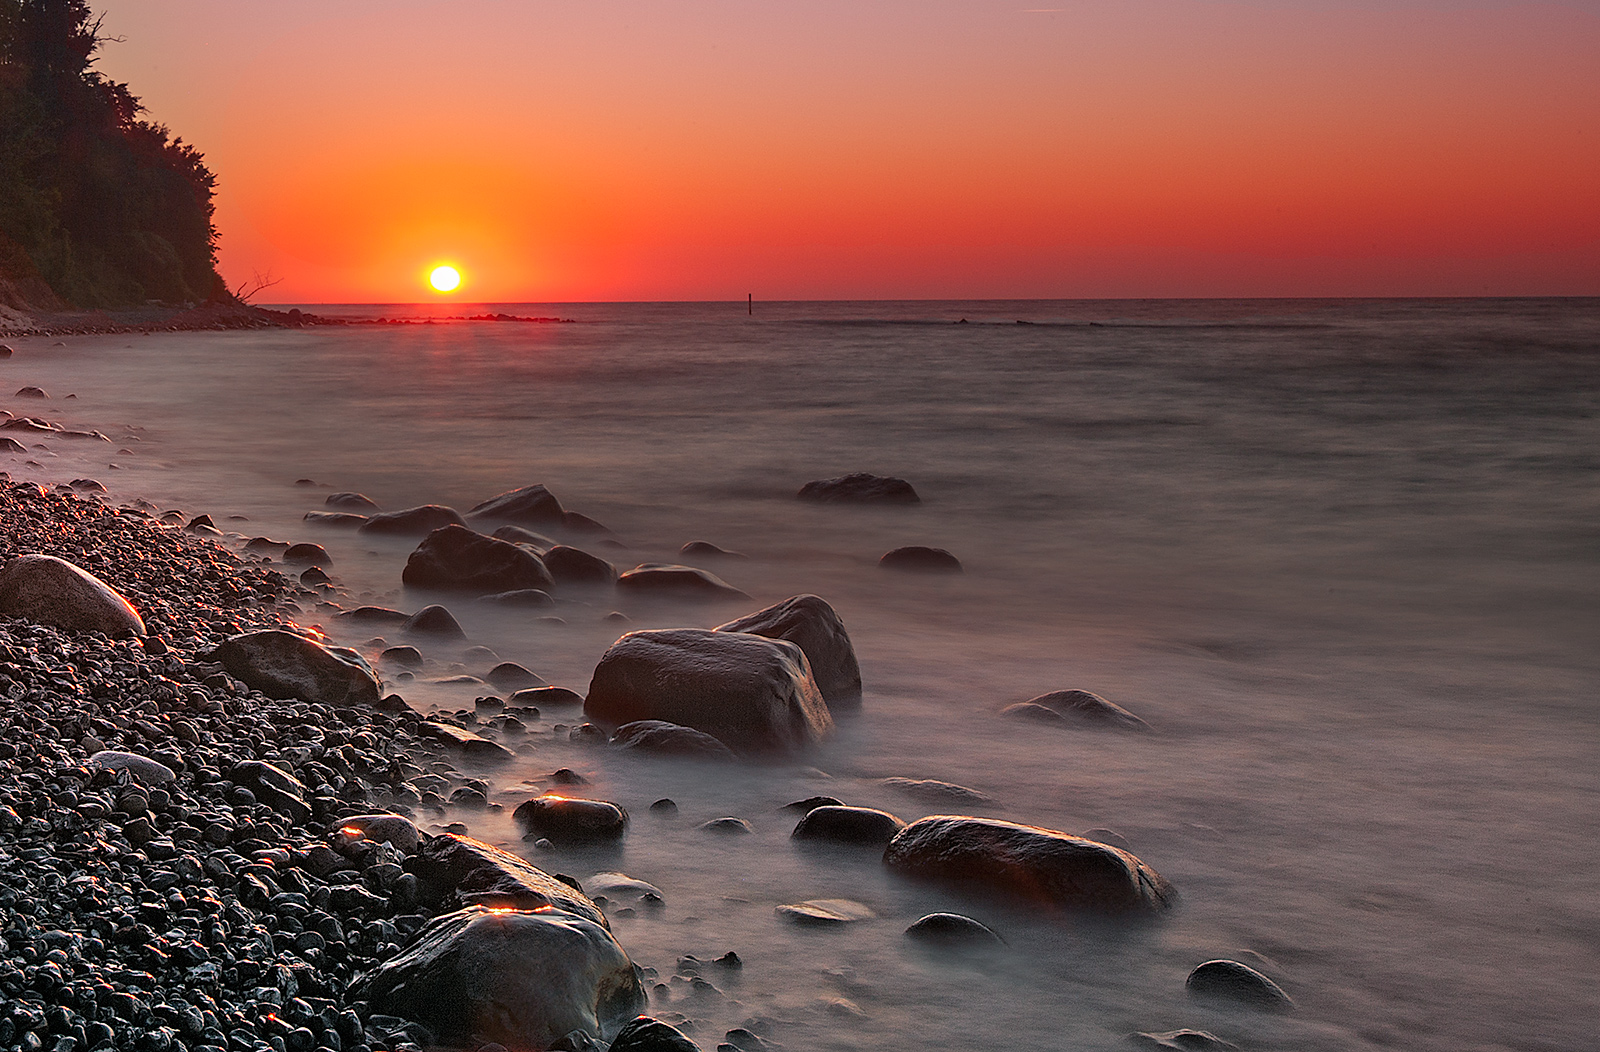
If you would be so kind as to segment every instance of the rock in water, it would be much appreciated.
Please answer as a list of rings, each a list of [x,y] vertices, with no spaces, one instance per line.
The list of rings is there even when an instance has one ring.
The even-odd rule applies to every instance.
[[[290,545],[283,553],[282,557],[285,562],[324,567],[332,565],[332,559],[326,550],[320,545],[307,542]]]
[[[691,728],[658,720],[642,720],[623,725],[612,735],[611,742],[617,748],[670,755],[693,756],[705,758],[732,758],[733,754],[726,744],[713,736]]]
[[[558,843],[595,843],[619,840],[626,833],[627,811],[614,803],[549,795],[527,800],[514,810],[513,819],[528,837],[544,837]]]
[[[356,981],[350,994],[368,1001],[374,1012],[398,1015],[425,1024],[446,1047],[475,1048],[491,1042],[513,1049],[546,1049],[575,1030],[599,1040],[610,1039],[646,1007],[646,996],[633,963],[607,929],[585,919],[555,910],[537,912],[469,907],[429,921],[405,951]]]
[[[818,840],[839,843],[884,847],[905,827],[905,823],[892,814],[876,809],[861,807],[824,805],[811,810],[797,824],[791,835],[795,840]]]
[[[707,571],[692,567],[669,564],[642,564],[618,577],[617,586],[623,592],[644,598],[664,598],[694,601],[749,600],[750,596]]]
[[[540,870],[519,857],[475,839],[445,832],[422,843],[410,865],[418,875],[420,900],[439,912],[471,905],[532,910],[548,907],[610,927],[600,908],[579,889]]]
[[[892,868],[912,876],[960,881],[1016,895],[1045,906],[1112,913],[1161,911],[1176,902],[1176,893],[1167,881],[1131,853],[1065,833],[998,820],[963,816],[932,816],[915,821],[896,835],[885,850],[884,862]]]
[[[542,560],[555,582],[564,585],[586,585],[609,586],[617,582],[616,568],[609,562],[580,549],[564,545],[556,545],[543,554]]]
[[[608,1052],[701,1052],[698,1046],[677,1029],[663,1022],[647,1016],[642,1016],[625,1025],[617,1035]]]
[[[470,759],[487,764],[496,764],[508,762],[514,758],[514,754],[504,747],[482,736],[447,723],[436,721],[422,721],[416,728],[418,734],[440,742],[450,748],[457,750]]]
[[[108,636],[145,636],[146,629],[139,615],[124,597],[94,576],[69,562],[53,556],[38,554],[25,554],[9,559],[0,570],[0,613],[76,632],[99,632]]]
[[[426,505],[408,509],[371,515],[359,527],[360,532],[367,533],[407,536],[423,536],[450,525],[465,527],[465,520],[454,509],[437,505]]]
[[[340,820],[340,833],[346,836],[363,838],[378,843],[388,843],[403,855],[410,856],[416,852],[420,844],[420,832],[410,819],[394,814],[371,814],[346,817]]]
[[[1141,731],[1150,729],[1145,721],[1127,710],[1089,691],[1075,689],[1052,692],[1038,696],[1023,704],[1042,707],[1071,722],[1088,725],[1094,725]],[[1018,709],[1022,706],[1011,706],[1007,711]]]
[[[922,942],[940,945],[973,944],[996,944],[1004,942],[995,932],[980,922],[958,914],[939,912],[922,916],[904,931],[907,936]]]
[[[838,477],[808,482],[797,492],[797,499],[817,503],[876,504],[920,504],[920,498],[910,483],[903,479],[858,472]]]
[[[558,500],[542,485],[537,484],[502,493],[473,507],[468,514],[473,517],[505,522],[538,525],[560,525],[563,517],[563,510]]]
[[[310,703],[335,705],[377,704],[380,696],[380,681],[360,655],[346,648],[330,648],[296,634],[280,630],[267,630],[233,636],[222,643],[212,655],[231,675],[274,699],[297,698]]]
[[[1226,1052],[1239,1048],[1236,1044],[1223,1040],[1208,1032],[1190,1029],[1182,1029],[1168,1032],[1137,1032],[1128,1034],[1128,1041],[1141,1048],[1167,1050],[1174,1052]]]
[[[455,639],[465,639],[465,633],[461,626],[448,609],[440,605],[431,605],[421,609],[407,619],[401,626],[403,631],[414,634],[430,635],[442,638]]]
[[[945,549],[916,545],[893,549],[880,557],[879,567],[905,572],[959,574],[964,572],[963,566],[953,554]]]
[[[363,494],[352,492],[341,492],[328,495],[325,500],[325,506],[349,512],[375,512],[379,510],[379,506]]]
[[[830,705],[860,703],[862,691],[860,668],[852,644],[841,620],[831,606],[818,596],[808,594],[795,596],[756,612],[718,626],[715,631],[746,633],[793,642],[806,654],[812,674],[824,698]]]
[[[777,906],[774,910],[777,914],[794,923],[811,926],[836,926],[871,919],[877,915],[873,910],[861,903],[846,899],[821,899]]]
[[[500,689],[514,691],[522,689],[546,686],[545,681],[517,662],[501,662],[488,671],[483,678],[488,682]]]
[[[518,526],[509,524],[498,527],[491,535],[495,538],[513,543],[529,545],[535,548],[541,554],[546,551],[557,546],[559,542],[553,539]]]
[[[538,556],[524,547],[478,534],[461,525],[448,525],[430,533],[411,554],[401,577],[407,586],[474,592],[479,595],[526,589],[550,589],[555,581]]]
[[[340,528],[357,528],[362,526],[369,520],[366,516],[354,513],[334,512],[307,512],[302,519],[309,524]]]
[[[597,666],[583,707],[587,717],[615,728],[640,720],[660,720],[693,728],[712,735],[738,752],[789,751],[813,745],[832,733],[833,722],[800,648],[793,643],[742,633],[683,629],[632,632],[613,643]]]
[[[1255,969],[1239,962],[1228,960],[1212,960],[1199,965],[1191,972],[1186,981],[1186,989],[1191,996],[1210,1000],[1233,1002],[1268,1011],[1288,1011],[1293,1009],[1295,1003],[1274,981]]]

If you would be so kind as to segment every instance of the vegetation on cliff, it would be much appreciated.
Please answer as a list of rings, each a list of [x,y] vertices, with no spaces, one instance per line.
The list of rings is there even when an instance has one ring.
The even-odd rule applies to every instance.
[[[180,303],[229,297],[215,266],[216,232],[212,222],[215,178],[199,153],[160,124],[143,119],[144,107],[126,85],[113,81],[91,68],[103,37],[86,0],[0,0],[0,303],[23,309],[54,309],[63,305],[111,308],[141,306],[151,300]]]

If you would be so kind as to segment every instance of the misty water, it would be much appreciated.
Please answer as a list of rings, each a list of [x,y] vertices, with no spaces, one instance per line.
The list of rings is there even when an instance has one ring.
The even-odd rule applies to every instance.
[[[620,943],[667,988],[650,1007],[710,1049],[737,1024],[795,1049],[1110,1049],[1130,1032],[1199,1027],[1251,1049],[1575,1049],[1600,1043],[1600,852],[1595,815],[1600,799],[1600,301],[910,303],[494,306],[515,315],[561,315],[570,325],[480,322],[10,340],[18,353],[0,366],[6,409],[105,432],[113,443],[54,440],[0,462],[16,478],[98,478],[114,503],[141,497],[237,532],[326,545],[348,599],[413,609],[441,598],[402,590],[398,575],[414,543],[304,525],[330,491],[361,491],[389,510],[435,502],[461,508],[533,482],[612,529],[625,550],[567,538],[627,568],[704,539],[749,557],[707,566],[753,597],[750,603],[629,608],[619,597],[578,593],[554,610],[511,611],[444,597],[476,643],[582,694],[604,649],[626,628],[710,626],[800,592],[820,594],[843,616],[864,670],[865,702],[814,755],[731,767],[621,754],[566,739],[580,712],[549,710],[531,729],[532,752],[493,777],[506,813],[422,815],[427,825],[455,821],[555,872],[621,871],[659,886],[666,904],[613,917]],[[796,845],[783,804],[821,792],[899,815],[974,812],[1071,832],[1111,828],[1180,891],[1178,909],[1145,925],[1052,914],[890,874],[871,850]],[[592,779],[583,794],[624,804],[633,823],[617,849],[540,851],[518,839],[508,811],[563,766]],[[1255,963],[1296,998],[1286,1016],[1212,1008],[1185,998],[1187,971],[1217,956]],[[1003,706],[1065,687],[1091,689],[1148,720],[1151,734],[1063,730],[1001,719]],[[855,470],[906,477],[924,497],[919,507],[864,508],[799,504],[799,485]],[[926,952],[901,932],[932,910],[963,912],[994,927],[1008,946],[981,956]],[[423,645],[430,663],[416,682],[390,684],[419,708],[467,709],[486,687],[430,683],[461,671],[461,644]],[[854,898],[878,917],[835,930],[792,926],[773,907],[816,898]],[[958,578],[882,572],[877,556],[907,543],[946,547],[966,565]],[[991,795],[976,809],[916,799],[878,783],[888,776],[944,779]],[[703,969],[714,991],[672,978],[681,955],[712,959],[734,949],[743,970]],[[326,308],[350,319],[478,313],[455,306]],[[720,838],[696,827],[722,815],[748,819],[752,835]],[[301,619],[365,647],[322,610]],[[26,383],[52,393],[43,404],[8,397]],[[678,801],[675,818],[648,811],[660,796]]]

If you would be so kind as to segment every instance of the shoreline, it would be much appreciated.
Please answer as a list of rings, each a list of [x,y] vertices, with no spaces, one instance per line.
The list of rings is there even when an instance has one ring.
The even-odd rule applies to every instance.
[[[407,326],[467,322],[488,322],[536,324],[572,324],[574,319],[551,316],[521,316],[502,313],[434,318],[393,318],[355,319],[331,318],[294,309],[281,311],[239,303],[215,303],[183,308],[165,307],[112,311],[100,310],[48,312],[28,312],[0,306],[0,338],[57,337],[75,335],[107,335],[166,332],[301,328],[315,326]]]

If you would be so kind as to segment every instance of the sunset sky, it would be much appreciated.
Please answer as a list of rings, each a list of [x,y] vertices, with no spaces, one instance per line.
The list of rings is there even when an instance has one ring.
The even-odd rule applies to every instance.
[[[1496,3],[1467,0],[1049,0],[1011,4],[973,0],[652,0],[95,0],[109,36],[98,68],[131,86],[158,119],[201,149],[218,176],[222,271],[232,284],[266,273],[282,282],[259,298],[275,302],[383,302],[431,299],[427,274],[440,262],[460,268],[462,301],[1015,297],[1600,294],[1600,3]]]

